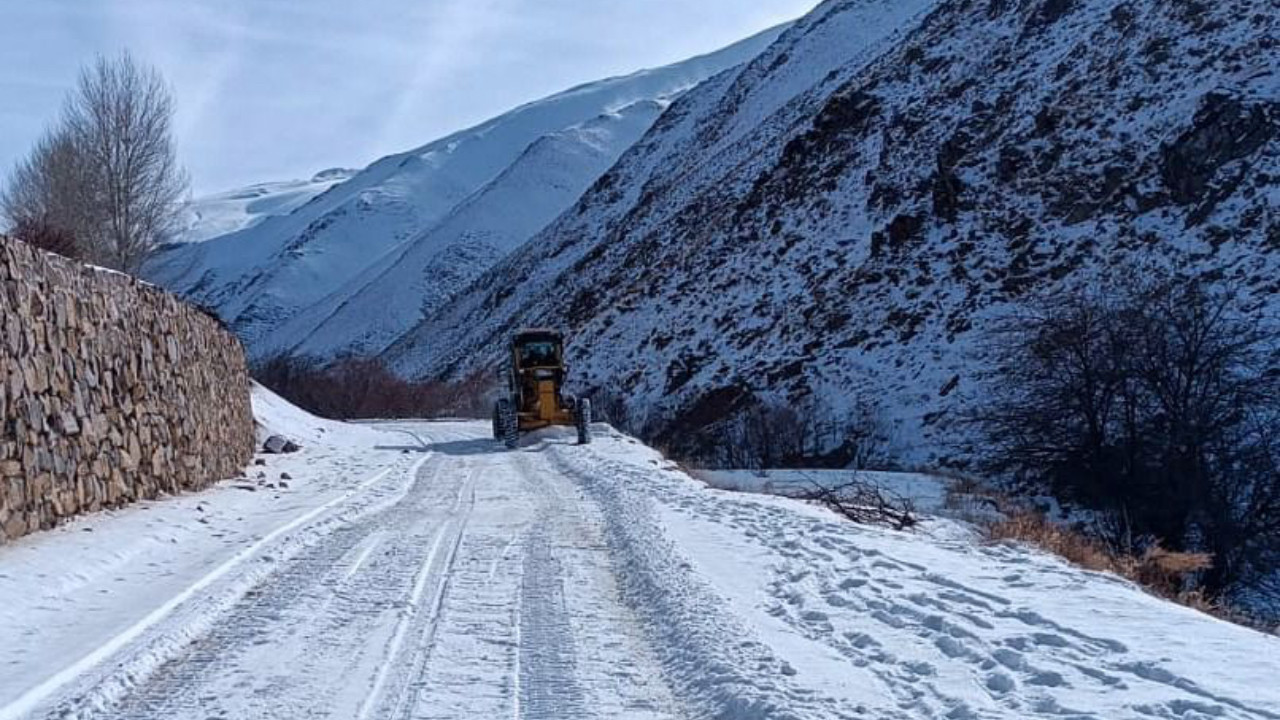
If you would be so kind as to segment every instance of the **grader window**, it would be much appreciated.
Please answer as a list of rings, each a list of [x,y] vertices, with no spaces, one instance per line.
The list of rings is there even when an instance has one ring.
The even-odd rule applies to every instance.
[[[520,363],[522,368],[530,368],[555,366],[558,361],[556,354],[556,345],[552,342],[533,341],[525,343],[520,348]]]

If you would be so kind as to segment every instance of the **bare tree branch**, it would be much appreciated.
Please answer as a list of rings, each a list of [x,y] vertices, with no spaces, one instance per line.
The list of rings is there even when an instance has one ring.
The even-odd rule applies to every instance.
[[[859,524],[882,525],[898,530],[908,529],[918,524],[919,520],[916,514],[914,504],[910,499],[864,480],[855,474],[851,480],[837,485],[826,485],[807,475],[803,476],[812,489],[799,495],[803,499],[826,506],[846,518]]]

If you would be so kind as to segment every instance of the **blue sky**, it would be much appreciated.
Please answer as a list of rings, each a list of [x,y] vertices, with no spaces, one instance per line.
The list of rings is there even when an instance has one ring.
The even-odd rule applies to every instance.
[[[362,166],[382,155],[408,149],[575,84],[673,62],[717,48],[805,13],[817,0],[370,0],[0,0],[0,165],[6,173],[55,114],[81,63],[98,53],[128,49],[163,72],[174,87],[179,106],[176,128],[181,155],[199,194],[261,181],[305,177],[331,166]]]

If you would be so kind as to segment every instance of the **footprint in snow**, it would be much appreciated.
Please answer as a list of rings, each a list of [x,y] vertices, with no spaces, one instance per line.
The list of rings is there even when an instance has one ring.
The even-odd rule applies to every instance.
[[[957,614],[976,627],[986,630],[992,630],[996,627],[991,623],[980,617],[969,613],[961,612]]]
[[[1016,683],[1011,677],[1003,673],[996,672],[988,676],[985,683],[987,688],[992,691],[998,693],[1003,694],[1011,692],[1016,688]]]
[[[1024,656],[1020,653],[1014,650],[1007,648],[1001,648],[996,650],[992,653],[992,657],[1003,666],[1011,670],[1020,671],[1026,669],[1026,661]]]
[[[1063,676],[1057,672],[1049,671],[1034,671],[1026,681],[1029,684],[1044,687],[1068,687],[1068,684]]]

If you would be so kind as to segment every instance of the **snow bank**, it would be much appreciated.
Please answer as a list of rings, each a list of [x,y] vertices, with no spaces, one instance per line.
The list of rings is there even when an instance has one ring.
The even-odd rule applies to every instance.
[[[262,457],[245,471],[246,477],[223,483],[207,491],[141,503],[122,509],[83,516],[56,529],[32,535],[0,547],[0,720],[25,717],[33,708],[70,689],[92,687],[95,699],[108,700],[164,663],[217,618],[223,608],[312,539],[351,518],[403,493],[421,454],[405,454],[406,439],[396,432],[326,421],[300,410],[256,384],[252,400],[260,433],[280,433],[300,442],[300,453]],[[128,667],[113,667],[108,656],[126,649]]]
[[[364,426],[348,424],[324,419],[302,410],[260,384],[254,382],[251,391],[253,409],[259,444],[272,435],[279,435],[295,441],[304,447],[308,444],[334,447],[371,446],[378,440],[386,437],[384,431]]]
[[[1055,557],[1021,546],[984,544],[954,520],[930,518],[918,532],[899,532],[849,523],[823,508],[786,498],[711,490],[633,439],[603,433],[588,455],[573,447],[554,450],[611,519],[608,534],[624,588],[661,648],[666,672],[706,706],[706,717],[915,718],[1225,718],[1280,719],[1280,640],[1153,597],[1123,579],[1073,567]]]

